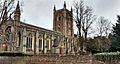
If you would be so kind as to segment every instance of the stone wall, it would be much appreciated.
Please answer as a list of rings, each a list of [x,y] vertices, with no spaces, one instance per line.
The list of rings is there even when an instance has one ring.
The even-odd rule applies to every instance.
[[[14,64],[18,63],[16,62],[22,59],[22,57],[9,57],[3,56],[1,57],[0,58],[0,64],[13,64],[16,63]]]
[[[87,55],[83,56],[77,55],[78,56],[72,55],[63,55],[65,56],[57,55],[38,55],[40,56],[36,55],[38,56],[33,56],[19,57],[0,57],[0,64],[120,64],[120,60],[116,60],[108,61],[103,62],[95,60],[93,56],[89,56]]]
[[[29,64],[30,63],[31,64],[35,63],[36,64],[106,64],[103,62],[95,60],[93,56],[87,56],[89,55],[82,56],[78,55],[74,56],[76,55],[67,55],[63,56],[59,55],[48,55],[50,56],[46,55],[41,55],[43,56],[36,56],[30,57],[26,57],[26,63]],[[28,61],[28,59],[29,59],[29,60]],[[113,64],[113,63],[112,62],[112,64]]]

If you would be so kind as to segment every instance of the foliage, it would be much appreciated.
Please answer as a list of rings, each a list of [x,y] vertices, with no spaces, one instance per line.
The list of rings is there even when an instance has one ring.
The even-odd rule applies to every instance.
[[[112,38],[112,44],[111,51],[115,51],[113,50],[118,51],[120,51],[120,16],[118,14],[117,18],[118,18],[116,25],[113,26],[113,34],[111,38]]]
[[[111,46],[111,42],[110,39],[107,38],[103,36],[97,36],[99,37],[95,37],[94,40],[94,48],[98,51],[104,52],[105,51],[109,50],[110,46]]]
[[[96,34],[100,36],[104,36],[108,37],[108,36],[111,31],[111,26],[112,26],[110,21],[109,20],[104,18],[105,17],[100,16],[102,17],[98,18],[98,21],[96,22],[96,26],[98,34]]]
[[[93,53],[96,53],[108,51],[111,46],[111,40],[110,39],[103,36],[96,36],[98,37],[94,37],[94,39],[90,38],[86,44],[86,50]]]
[[[3,20],[4,22],[6,18],[6,20],[9,19],[5,17],[11,17],[12,14],[13,16],[14,10],[13,12],[14,6],[14,0],[4,0],[4,2],[1,1],[3,0],[0,0],[0,4],[1,2],[0,7],[1,5],[0,10],[0,19],[1,23]]]
[[[108,53],[100,53],[94,54],[95,58],[98,60],[104,61],[109,60],[115,60],[120,59],[120,52],[112,52]]]
[[[25,54],[21,52],[15,52],[8,51],[4,52],[0,52],[0,56],[32,56],[29,54]]]
[[[79,38],[78,43],[80,43],[80,47],[79,45],[80,49],[80,51],[83,52],[84,43],[86,42],[88,34],[89,34],[91,27],[91,26],[95,20],[96,19],[94,14],[93,13],[92,9],[93,10],[91,7],[84,5],[84,2],[81,0],[79,1],[81,2],[74,2],[74,17],[73,15],[74,19],[74,20],[76,24],[77,29],[78,27],[78,32]],[[82,38],[84,38],[84,42],[81,41]]]

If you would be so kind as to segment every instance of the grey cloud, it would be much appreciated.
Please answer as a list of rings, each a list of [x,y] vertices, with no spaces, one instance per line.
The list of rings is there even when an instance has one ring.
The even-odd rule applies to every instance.
[[[51,16],[52,16],[51,12],[52,14],[52,2],[49,0],[40,0],[36,1],[32,0],[25,0],[24,3],[25,4],[23,9],[24,9],[23,15],[24,13],[23,18],[24,16],[25,18],[27,23],[28,22],[29,22],[35,25],[44,27],[48,27],[48,26],[52,27],[52,26],[48,24],[52,24],[51,20],[52,22]],[[28,16],[26,17],[25,16]]]
[[[97,11],[105,13],[109,13],[109,11],[114,10],[116,7],[116,5],[117,7],[120,1],[118,0],[97,0],[96,4],[97,8],[96,7]]]
[[[48,29],[52,29],[53,19],[53,7],[55,4],[56,8],[57,9],[63,8],[63,2],[66,1],[67,8],[69,8],[70,9],[73,4],[73,1],[80,1],[78,0],[20,0],[24,2],[23,11],[22,16],[23,16],[22,18],[26,19],[26,22],[39,26],[41,26]],[[116,14],[120,14],[120,6],[119,8],[120,4],[120,0],[84,0],[86,4],[87,5],[92,6],[94,11],[97,16],[104,16],[112,21],[115,21],[116,17]]]

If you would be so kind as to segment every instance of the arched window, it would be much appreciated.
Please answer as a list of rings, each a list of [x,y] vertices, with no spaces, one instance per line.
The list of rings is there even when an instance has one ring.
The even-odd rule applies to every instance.
[[[57,18],[57,21],[61,21],[62,19],[61,15],[60,17],[59,15]]]
[[[46,40],[46,47],[49,51],[50,49],[50,35],[47,35]]]
[[[32,39],[32,33],[28,33],[27,38],[26,42],[27,40],[26,44],[26,48],[32,48],[32,41],[33,37]]]
[[[37,37],[39,38],[39,43],[38,41],[39,45],[39,51],[43,50],[43,34],[41,34]]]
[[[8,26],[5,31],[6,33],[5,32],[6,37],[6,41],[10,43],[13,41],[13,32],[11,32],[11,26]]]
[[[18,48],[19,47],[21,42],[21,34],[22,33],[18,32],[17,43]]]

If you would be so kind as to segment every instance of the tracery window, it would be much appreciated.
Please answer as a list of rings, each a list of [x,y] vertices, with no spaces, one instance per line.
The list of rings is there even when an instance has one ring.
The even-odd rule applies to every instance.
[[[49,35],[45,38],[47,38],[46,43],[46,47],[49,51],[50,49],[50,36]]]
[[[39,49],[42,50],[43,46],[43,34],[40,34],[38,38],[39,38]]]
[[[13,41],[13,32],[11,30],[11,26],[8,26],[5,31],[6,33],[5,32],[6,36],[6,41],[10,43],[11,42]]]
[[[39,49],[42,49],[42,39],[39,39]]]
[[[21,35],[20,30],[17,34],[17,47],[20,47],[21,43]]]
[[[26,42],[27,40],[26,44],[26,48],[32,48],[32,41],[33,37],[32,39],[32,33],[29,33],[27,37],[27,38]]]

